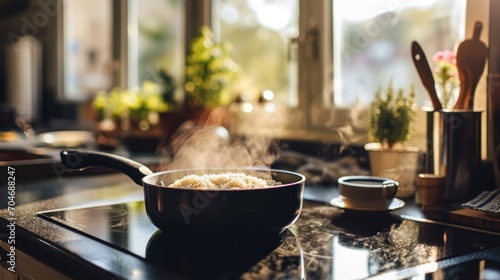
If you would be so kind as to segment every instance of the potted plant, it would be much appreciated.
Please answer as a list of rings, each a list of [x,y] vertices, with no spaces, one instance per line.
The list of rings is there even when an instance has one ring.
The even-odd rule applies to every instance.
[[[192,118],[198,118],[202,115],[215,109],[228,104],[231,99],[230,92],[230,86],[236,79],[239,67],[231,58],[232,46],[227,43],[216,43],[214,40],[214,35],[208,26],[202,26],[199,30],[197,36],[191,41],[188,55],[186,60],[185,77],[186,103],[186,109]]]
[[[175,104],[165,100],[162,91],[162,87],[157,83],[150,81],[145,81],[140,88],[122,89],[117,87],[113,89],[108,93],[103,91],[98,93],[93,102],[94,109],[99,119],[98,129],[101,134],[105,134],[106,128],[111,127],[118,130],[120,134],[115,136],[121,138],[123,142],[131,152],[153,152],[163,135],[162,126],[160,123],[160,114],[175,109]]]
[[[415,90],[412,84],[407,95],[402,88],[395,92],[391,79],[383,95],[382,88],[377,89],[375,98],[370,107],[369,134],[369,138],[372,142],[365,145],[365,148],[368,152],[370,162],[371,174],[375,176],[390,178],[399,182],[399,186],[397,197],[409,197],[415,193],[415,188],[414,183],[417,171],[419,150],[417,147],[411,147],[404,144],[409,140],[412,134],[416,113],[413,108],[415,96]]]

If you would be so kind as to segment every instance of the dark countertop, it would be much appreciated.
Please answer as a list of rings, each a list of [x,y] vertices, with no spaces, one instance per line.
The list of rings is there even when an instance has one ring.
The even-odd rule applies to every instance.
[[[436,263],[441,266],[456,264],[456,255],[467,259],[488,258],[500,261],[500,240],[495,233],[478,230],[457,229],[464,231],[457,232],[449,229],[433,228],[433,221],[424,224],[413,222],[428,219],[427,215],[410,198],[404,207],[390,213],[390,218],[385,216],[380,223],[372,221],[378,217],[363,217],[353,222],[359,222],[352,232],[339,228],[333,222],[345,218],[341,210],[326,203],[338,195],[335,187],[306,186],[304,209],[298,221],[288,231],[300,245],[303,261],[301,266],[308,279],[316,279],[333,278],[332,273],[342,270],[331,259],[342,259],[334,254],[340,251],[339,244],[354,247],[368,248],[368,252],[384,259],[375,270],[362,277],[390,275],[393,280],[406,273],[416,273],[409,268],[421,267],[425,272],[427,263]],[[73,207],[99,205],[138,200],[143,198],[142,188],[136,185],[122,174],[106,174],[87,176],[56,177],[28,183],[21,183],[16,186],[15,210],[16,224],[16,248],[32,256],[53,268],[74,278],[86,279],[91,276],[95,279],[163,279],[167,278],[181,279],[185,276],[174,269],[170,269],[112,247],[43,219],[35,214],[39,211]],[[5,241],[8,235],[7,223],[10,216],[6,208],[9,199],[4,194],[0,198],[0,238]],[[417,243],[398,243],[394,237],[399,234],[407,237],[417,233]],[[450,240],[440,240],[437,245],[427,240],[446,234]],[[385,227],[379,228],[388,218],[391,222]],[[274,274],[266,274],[265,279],[270,278]],[[361,266],[365,260],[359,259]],[[315,233],[313,239],[308,235]],[[422,231],[414,234],[414,230]],[[7,192],[5,187],[0,190]],[[19,173],[15,176],[25,176]],[[392,260],[389,266],[388,259]]]

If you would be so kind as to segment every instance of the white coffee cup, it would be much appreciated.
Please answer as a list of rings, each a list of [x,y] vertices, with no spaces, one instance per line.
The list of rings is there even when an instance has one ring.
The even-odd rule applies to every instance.
[[[346,208],[357,209],[364,209],[383,210],[388,208],[396,195],[399,184],[397,181],[387,178],[371,176],[345,176],[338,179],[339,194]]]

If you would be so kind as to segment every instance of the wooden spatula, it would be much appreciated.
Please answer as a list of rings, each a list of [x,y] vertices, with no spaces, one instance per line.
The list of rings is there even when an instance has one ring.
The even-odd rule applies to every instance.
[[[479,38],[483,27],[481,21],[476,21],[474,28],[473,37],[460,43],[456,51],[457,66],[460,82],[460,93],[457,101],[453,109],[473,109],[474,96],[476,87],[483,72],[487,56],[487,47]]]
[[[435,83],[433,75],[427,60],[424,52],[418,42],[413,41],[411,47],[411,51],[414,64],[420,77],[423,84],[427,91],[432,103],[434,110],[437,111],[442,109],[442,106],[438,98],[435,87]]]

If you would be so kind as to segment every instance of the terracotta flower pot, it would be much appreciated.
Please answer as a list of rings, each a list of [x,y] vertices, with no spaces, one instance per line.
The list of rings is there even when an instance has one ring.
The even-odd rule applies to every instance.
[[[226,107],[207,108],[201,107],[187,107],[185,110],[185,119],[188,120],[194,121],[198,124],[203,124],[219,126],[225,126],[227,122],[228,118],[228,113]]]

